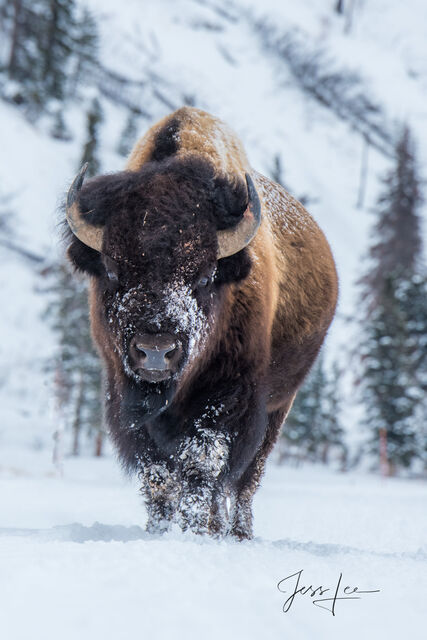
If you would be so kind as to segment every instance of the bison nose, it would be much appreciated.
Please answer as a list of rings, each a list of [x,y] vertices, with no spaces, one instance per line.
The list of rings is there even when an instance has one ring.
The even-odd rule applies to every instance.
[[[172,373],[176,371],[178,362],[182,352],[182,348],[180,346],[171,334],[155,334],[137,333],[131,339],[129,352],[132,365],[135,370],[140,369],[144,371],[170,372]]]

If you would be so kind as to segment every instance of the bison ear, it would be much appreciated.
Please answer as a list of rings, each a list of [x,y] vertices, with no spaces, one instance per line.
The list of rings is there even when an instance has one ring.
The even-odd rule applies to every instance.
[[[219,260],[215,279],[215,283],[222,284],[234,282],[238,282],[246,278],[249,274],[251,267],[251,260],[247,250],[243,249],[237,253]]]
[[[214,206],[217,230],[223,230],[235,227],[242,217],[247,207],[248,197],[246,184],[240,180],[235,184],[222,177],[216,177],[214,184],[213,204]]]
[[[81,188],[76,197],[75,202],[78,207],[79,215],[84,215],[88,227],[98,230],[106,223],[113,212],[119,210],[127,196],[128,190],[133,189],[138,179],[138,175],[130,172],[121,172],[116,174],[99,176],[92,179]],[[99,276],[105,272],[100,253],[89,245],[85,243],[72,233],[70,226],[66,224],[66,236],[69,241],[68,256],[71,262],[76,269],[90,275]]]
[[[101,258],[101,254],[97,251],[89,247],[78,239],[77,237],[73,236],[67,251],[68,257],[75,269],[91,276],[100,276],[104,271],[104,269]]]
[[[106,224],[113,213],[122,209],[124,204],[129,198],[130,194],[134,195],[140,181],[138,172],[123,171],[113,174],[101,175],[93,178],[84,185],[79,193],[77,202],[79,209],[89,224],[99,228]]]

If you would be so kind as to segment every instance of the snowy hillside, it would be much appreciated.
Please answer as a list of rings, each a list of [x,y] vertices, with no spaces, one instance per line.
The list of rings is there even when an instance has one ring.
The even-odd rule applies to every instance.
[[[333,9],[334,1],[280,0],[126,0],[88,0],[100,27],[100,64],[63,113],[71,140],[53,140],[48,116],[30,123],[16,106],[0,101],[0,196],[8,196],[16,242],[47,261],[36,263],[0,246],[0,288],[2,295],[0,358],[0,636],[8,640],[74,638],[96,640],[134,636],[157,638],[348,638],[400,639],[409,629],[414,640],[426,637],[427,609],[425,604],[427,547],[426,485],[418,481],[382,480],[357,473],[342,475],[328,470],[271,466],[255,504],[255,541],[244,543],[210,541],[172,532],[162,539],[144,533],[145,515],[135,482],[124,480],[110,450],[103,460],[65,458],[62,478],[51,462],[52,436],[58,425],[52,394],[52,374],[46,371],[46,361],[55,349],[54,338],[43,317],[47,302],[41,268],[60,252],[57,208],[79,166],[84,138],[85,113],[92,98],[99,95],[104,113],[100,139],[102,172],[118,171],[126,162],[116,149],[131,108],[138,110],[137,125],[140,135],[155,121],[186,102],[211,112],[230,124],[241,137],[253,167],[271,176],[276,158],[280,157],[285,185],[297,198],[303,198],[331,244],[340,277],[339,310],[327,341],[327,358],[336,359],[346,368],[344,420],[351,444],[363,438],[357,420],[361,410],[352,383],[349,354],[354,344],[355,327],[350,321],[357,312],[356,284],[367,249],[372,219],[370,212],[380,189],[379,177],[391,166],[391,143],[400,122],[408,122],[416,138],[423,176],[427,178],[427,2],[356,1],[350,31]],[[279,580],[302,569],[308,584],[334,586],[341,571],[346,584],[382,591],[353,602],[338,602],[335,618],[302,596],[286,615],[281,609],[287,597],[276,588]],[[363,95],[374,107],[358,129],[347,103],[335,108],[313,93],[298,73],[298,64],[314,60],[314,73],[358,74],[347,95]],[[367,157],[366,191],[360,196],[362,159]],[[297,57],[303,42],[305,59]]]
[[[348,120],[323,105],[301,87],[286,60],[266,47],[257,23],[273,23],[277,32],[307,39],[313,52],[323,50],[335,69],[355,71],[361,76],[357,91],[364,90],[380,110],[374,123],[391,134],[399,118],[408,121],[416,133],[421,157],[427,165],[427,66],[421,26],[427,10],[420,1],[404,7],[387,3],[359,3],[350,34],[343,34],[343,20],[327,6],[320,10],[317,2],[278,3],[271,0],[262,7],[248,1],[229,3],[182,0],[142,3],[128,0],[125,12],[118,11],[116,2],[91,0],[89,4],[96,13],[100,24],[102,70],[93,75],[76,104],[69,107],[64,116],[73,139],[69,142],[53,141],[43,120],[34,125],[25,121],[16,108],[0,103],[2,142],[0,150],[0,177],[3,188],[13,198],[14,227],[21,244],[46,256],[58,250],[55,209],[76,170],[81,154],[85,106],[94,93],[102,93],[105,116],[101,137],[102,170],[119,170],[125,162],[115,151],[129,110],[119,100],[142,110],[137,126],[142,134],[151,123],[188,100],[224,119],[240,134],[254,167],[271,176],[275,156],[281,156],[285,186],[298,197],[307,197],[307,206],[327,234],[336,259],[341,283],[339,311],[329,336],[330,354],[346,363],[353,327],[343,320],[355,316],[355,283],[360,274],[361,261],[366,252],[371,221],[370,211],[379,189],[378,178],[390,164],[386,145],[384,154],[371,145],[368,156],[368,175],[363,207],[357,208],[362,156],[365,142]],[[11,301],[0,320],[11,337],[2,347],[4,385],[0,388],[13,415],[23,392],[29,401],[25,411],[31,423],[40,412],[46,425],[47,379],[35,374],[52,346],[40,314],[45,302],[35,291],[41,284],[33,266],[3,250],[2,286]],[[37,437],[47,441],[51,431],[45,426]],[[387,14],[387,28],[378,17]],[[14,426],[5,439],[15,438]],[[353,419],[350,411],[347,426],[352,427]],[[16,296],[15,278],[21,293]]]

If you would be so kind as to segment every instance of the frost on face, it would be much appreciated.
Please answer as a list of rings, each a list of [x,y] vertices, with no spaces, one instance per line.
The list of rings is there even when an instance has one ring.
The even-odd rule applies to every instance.
[[[115,326],[115,330],[113,335],[116,352],[120,353],[123,366],[126,373],[129,377],[139,380],[139,378],[132,369],[130,365],[127,350],[122,348],[123,340],[130,340],[137,330],[135,324],[131,318],[137,317],[140,312],[141,306],[143,303],[144,290],[142,284],[136,287],[132,287],[122,295],[116,293],[114,300],[107,312],[107,319],[109,324]]]
[[[115,299],[108,312],[107,318],[110,324],[115,323],[117,333],[114,337],[117,351],[121,351],[118,345],[124,343],[122,362],[126,373],[129,377],[139,380],[137,375],[130,366],[126,345],[135,333],[142,329],[138,317],[143,317],[149,320],[150,327],[154,327],[158,332],[171,331],[185,336],[187,342],[186,367],[190,365],[203,348],[208,334],[209,324],[208,318],[199,305],[193,294],[192,287],[180,279],[165,286],[161,296],[161,310],[151,316],[146,293],[142,284],[132,288],[122,295],[117,294]]]
[[[207,334],[208,324],[208,320],[202,309],[199,308],[197,301],[194,297],[190,286],[179,282],[171,285],[164,291],[164,297],[167,302],[165,310],[165,316],[174,322],[178,331],[188,335],[188,364],[192,361],[202,348]]]

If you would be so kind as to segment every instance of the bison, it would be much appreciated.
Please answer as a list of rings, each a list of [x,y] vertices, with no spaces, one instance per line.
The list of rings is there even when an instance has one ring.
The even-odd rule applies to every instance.
[[[158,122],[136,143],[123,172],[97,177],[83,184],[85,166],[71,184],[66,205],[68,256],[76,268],[89,276],[91,331],[105,367],[105,417],[123,466],[138,473],[148,512],[147,531],[164,532],[175,522],[184,530],[243,539],[252,537],[252,497],[260,482],[265,463],[300,386],[316,358],[334,314],[337,294],[337,274],[327,239],[304,207],[280,186],[252,169],[237,136],[222,121],[196,108],[183,107]]]

